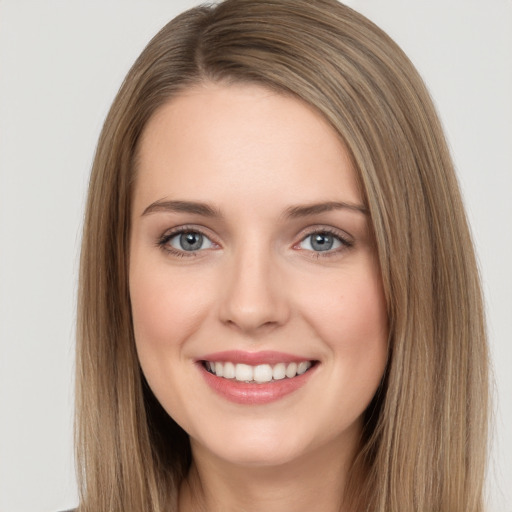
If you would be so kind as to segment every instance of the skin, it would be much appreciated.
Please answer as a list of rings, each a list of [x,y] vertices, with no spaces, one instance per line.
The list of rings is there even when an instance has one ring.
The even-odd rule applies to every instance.
[[[381,279],[368,218],[351,159],[339,138],[318,113],[300,101],[254,85],[228,85],[207,83],[189,89],[160,108],[147,124],[139,148],[139,164],[133,201],[129,280],[136,344],[141,366],[151,388],[163,407],[190,435],[194,463],[180,494],[180,510],[237,511],[339,511],[348,469],[358,447],[362,415],[380,383],[386,365],[388,328]],[[214,392],[206,383],[196,361],[204,355],[223,350],[279,351],[316,361],[314,372],[300,389],[272,403],[253,405],[234,403]],[[217,214],[213,216],[149,206],[161,201],[187,201],[208,203]],[[179,227],[202,232],[207,237],[199,251],[184,251],[174,230]],[[350,206],[295,217],[287,215],[290,207],[332,202],[344,202]],[[335,232],[335,247],[327,251],[313,250],[310,234],[324,231]]]

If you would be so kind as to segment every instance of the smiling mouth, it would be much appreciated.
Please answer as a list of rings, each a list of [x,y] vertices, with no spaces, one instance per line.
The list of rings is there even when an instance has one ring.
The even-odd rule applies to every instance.
[[[241,382],[258,384],[279,381],[285,379],[292,379],[305,373],[315,365],[316,361],[308,361],[284,363],[278,363],[273,365],[267,364],[262,364],[254,366],[240,363],[236,364],[231,362],[220,362],[202,361],[204,368],[210,373],[216,376],[224,379],[233,380]]]

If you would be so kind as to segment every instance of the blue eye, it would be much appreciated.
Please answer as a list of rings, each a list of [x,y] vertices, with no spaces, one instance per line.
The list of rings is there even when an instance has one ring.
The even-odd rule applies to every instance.
[[[298,246],[302,249],[317,252],[324,252],[338,249],[343,246],[349,246],[349,243],[340,237],[328,232],[315,232],[305,237]]]
[[[212,241],[204,235],[195,231],[183,231],[170,236],[164,241],[165,245],[169,246],[178,251],[185,252],[195,252],[211,248],[213,245]]]

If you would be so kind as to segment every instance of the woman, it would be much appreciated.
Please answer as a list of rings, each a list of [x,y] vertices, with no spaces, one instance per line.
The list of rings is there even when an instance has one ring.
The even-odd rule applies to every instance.
[[[149,44],[130,71],[109,113],[99,143],[90,184],[82,252],[77,360],[77,449],[82,495],[79,510],[257,510],[480,511],[486,450],[487,404],[487,354],[480,289],[473,250],[453,168],[440,125],[424,85],[406,56],[381,30],[349,8],[330,0],[227,0],[216,6],[189,10],[168,24]]]

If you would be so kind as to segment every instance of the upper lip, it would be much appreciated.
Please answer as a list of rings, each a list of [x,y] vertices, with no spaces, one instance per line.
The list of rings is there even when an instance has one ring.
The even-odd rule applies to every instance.
[[[280,363],[289,363],[294,362],[299,363],[305,361],[313,361],[314,359],[287,353],[275,351],[266,351],[252,352],[237,350],[227,350],[229,351],[224,351],[208,354],[198,359],[198,361],[221,362],[228,362],[244,364],[254,366],[262,364],[267,364],[272,365]]]

